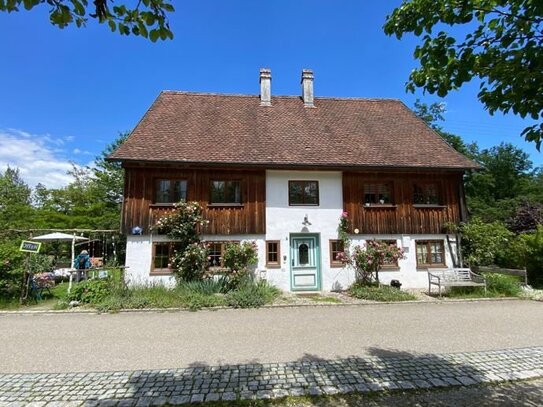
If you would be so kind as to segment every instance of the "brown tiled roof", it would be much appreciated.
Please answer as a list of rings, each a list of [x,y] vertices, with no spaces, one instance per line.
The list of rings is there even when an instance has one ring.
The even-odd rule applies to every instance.
[[[109,158],[122,161],[210,164],[239,164],[260,166],[355,167],[398,167],[458,169],[477,168],[477,164],[456,152],[399,100],[369,99],[315,98],[315,108],[304,107],[301,97],[285,96],[274,96],[270,107],[260,106],[259,96],[206,94],[164,91],[158,97],[128,138]]]

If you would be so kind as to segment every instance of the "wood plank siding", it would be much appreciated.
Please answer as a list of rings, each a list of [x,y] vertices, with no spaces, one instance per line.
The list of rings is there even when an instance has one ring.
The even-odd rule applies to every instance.
[[[350,220],[350,234],[357,228],[360,234],[438,234],[444,232],[444,224],[448,222],[459,223],[462,219],[461,209],[462,191],[462,173],[393,173],[343,172],[343,192],[344,210],[348,212]],[[365,205],[364,200],[365,185],[372,185],[386,183],[390,186],[390,204]],[[439,203],[431,205],[417,205],[414,201],[414,184],[432,184],[436,186],[439,196]]]
[[[125,194],[121,226],[123,233],[129,233],[132,227],[139,226],[144,229],[144,234],[149,233],[149,228],[165,213],[172,210],[171,205],[154,205],[154,198],[156,181],[160,179],[175,179],[187,181],[187,201],[197,201],[202,207],[205,219],[211,221],[202,232],[206,234],[222,234],[226,235],[241,234],[265,234],[265,170],[250,170],[188,169],[132,167],[125,166]],[[241,205],[209,205],[211,180],[240,181],[241,189]]]

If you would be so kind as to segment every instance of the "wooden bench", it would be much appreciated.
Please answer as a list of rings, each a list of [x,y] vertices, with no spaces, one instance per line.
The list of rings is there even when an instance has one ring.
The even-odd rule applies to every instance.
[[[432,285],[438,286],[439,291],[439,295],[441,298],[442,291],[442,287],[477,286],[483,286],[486,294],[486,281],[484,277],[478,274],[474,273],[468,268],[451,268],[453,269],[439,270],[428,270],[429,288],[429,294],[431,294],[431,289]]]

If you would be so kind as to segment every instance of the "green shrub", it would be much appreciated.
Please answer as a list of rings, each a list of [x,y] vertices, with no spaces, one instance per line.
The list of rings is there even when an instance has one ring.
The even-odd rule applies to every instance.
[[[9,241],[0,241],[0,299],[6,304],[18,299],[20,295],[21,286],[23,277],[23,268],[24,254],[19,251],[18,242],[20,245],[20,241],[16,242],[11,240]]]
[[[495,259],[495,263],[498,267],[516,269],[521,269],[527,266],[528,252],[529,248],[528,243],[531,234],[527,234],[523,235],[518,235],[508,240],[508,244],[501,250],[496,253]]]
[[[40,254],[34,254],[30,256],[29,263],[29,268],[31,273],[35,274],[48,272],[52,271],[53,265],[53,259],[46,255]]]
[[[355,298],[376,301],[387,302],[416,300],[415,296],[409,293],[390,286],[373,286],[354,284],[348,290],[349,295]]]
[[[265,281],[257,281],[259,282],[244,285],[233,291],[230,291],[226,296],[226,301],[228,305],[237,308],[257,308],[268,303],[270,303],[280,294],[280,290]]]
[[[205,243],[199,242],[195,242],[190,244],[183,250],[176,251],[172,259],[171,260],[177,277],[179,281],[193,281],[201,280],[205,275],[208,264],[208,247]]]
[[[209,307],[224,305],[224,297],[217,294],[221,292],[223,284],[219,281],[206,280],[202,281],[181,282],[174,290],[159,284],[111,290],[108,296],[97,304],[97,309],[101,311],[117,311],[121,309],[164,308],[187,308],[193,310]]]
[[[210,280],[183,282],[173,289],[168,288],[162,285],[153,285],[127,288],[113,284],[111,280],[87,280],[74,286],[72,292],[62,303],[65,304],[73,299],[85,304],[90,304],[100,311],[117,311],[123,309],[162,308],[187,308],[191,310],[225,305],[229,305],[240,308],[257,307],[270,302],[280,293],[278,289],[263,282],[247,284],[235,291],[230,291],[225,296],[225,280]]]
[[[175,273],[179,280],[184,281],[198,280],[203,278],[205,272],[208,264],[208,246],[200,242],[199,228],[204,226],[210,222],[203,218],[201,206],[196,202],[188,202],[182,201],[174,205],[175,210],[161,217],[152,229],[168,235],[171,239],[175,241],[178,248],[175,252],[171,260]]]
[[[178,285],[177,290],[183,292],[194,292],[209,295],[220,293],[225,293],[227,290],[227,282],[225,277],[222,277],[217,280],[213,278],[199,281],[191,281],[183,282]]]
[[[224,297],[217,295],[207,295],[197,292],[193,292],[183,297],[182,296],[183,303],[182,305],[190,310],[198,310],[204,308],[214,307],[218,306],[225,305]]]
[[[519,296],[522,291],[519,280],[515,276],[511,276],[493,273],[484,273],[484,277],[486,278],[487,286],[487,291],[502,296]]]
[[[536,232],[528,234],[522,235],[521,236],[527,246],[526,253],[526,265],[528,273],[528,281],[531,286],[543,288],[543,226],[538,226]]]
[[[86,280],[78,283],[73,286],[71,292],[67,296],[67,301],[77,301],[83,304],[97,304],[105,300],[112,292],[112,288],[109,279],[100,279],[98,280]]]
[[[515,297],[520,296],[522,290],[518,277],[494,273],[482,273],[486,279],[487,287],[486,297]],[[448,293],[449,297],[467,298],[478,298],[485,297],[485,292],[483,287],[451,287]]]
[[[496,259],[500,257],[500,253],[503,253],[514,239],[514,234],[508,230],[502,222],[497,221],[490,223],[486,223],[478,218],[473,218],[467,223],[461,225],[460,231],[462,235],[462,248],[464,255],[464,259],[470,266],[485,265],[491,265],[496,263]]]
[[[227,274],[229,287],[230,290],[235,290],[243,285],[249,284],[253,278],[249,267],[258,263],[257,247],[255,242],[250,242],[246,241],[242,243],[227,243],[223,256],[224,260],[224,265],[228,270]]]

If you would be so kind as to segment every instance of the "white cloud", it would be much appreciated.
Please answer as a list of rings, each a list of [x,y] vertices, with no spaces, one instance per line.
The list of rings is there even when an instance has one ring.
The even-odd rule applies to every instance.
[[[92,152],[84,150],[82,150],[78,148],[74,148],[72,151],[73,154],[83,155],[87,155],[90,156],[95,155]]]
[[[4,171],[8,166],[14,168],[19,168],[20,174],[24,181],[33,187],[39,183],[43,184],[49,188],[58,188],[66,185],[74,179],[69,175],[66,172],[72,169],[72,164],[66,155],[66,151],[62,147],[69,137],[61,138],[55,138],[48,134],[44,135],[37,135],[14,129],[10,129],[4,130],[0,129],[0,171]]]

